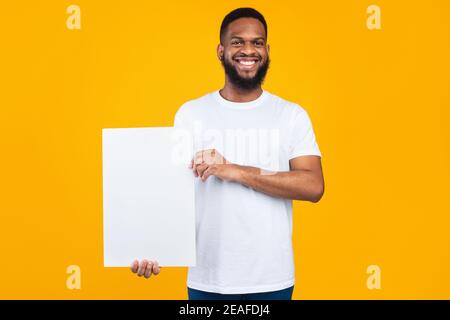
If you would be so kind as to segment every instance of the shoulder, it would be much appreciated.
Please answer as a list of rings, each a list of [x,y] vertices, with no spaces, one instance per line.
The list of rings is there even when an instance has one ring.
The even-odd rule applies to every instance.
[[[203,108],[208,105],[208,100],[212,98],[211,97],[212,93],[208,93],[200,97],[193,99],[187,101],[181,105],[175,115],[176,119],[178,117],[188,117],[193,114],[197,112]]]
[[[288,117],[293,120],[298,118],[307,117],[308,117],[308,115],[307,111],[303,106],[298,103],[285,99],[277,95],[267,92],[269,97],[271,100],[271,105],[272,105],[276,108],[277,108],[282,112]]]

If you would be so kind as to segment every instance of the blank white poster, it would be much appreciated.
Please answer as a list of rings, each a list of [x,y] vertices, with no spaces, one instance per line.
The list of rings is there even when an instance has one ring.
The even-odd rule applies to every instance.
[[[134,259],[157,260],[161,266],[196,266],[194,192],[194,175],[188,167],[192,156],[192,142],[187,133],[171,127],[160,127],[158,128],[124,128],[102,129],[103,190],[104,267],[129,267]]]

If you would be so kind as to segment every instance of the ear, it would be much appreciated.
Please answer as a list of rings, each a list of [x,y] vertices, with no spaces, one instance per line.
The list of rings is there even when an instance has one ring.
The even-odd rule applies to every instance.
[[[269,55],[270,53],[270,46],[271,45],[267,44],[267,51]]]
[[[220,59],[218,60],[222,60],[224,52],[224,48],[222,44],[219,44],[217,47],[217,57]]]

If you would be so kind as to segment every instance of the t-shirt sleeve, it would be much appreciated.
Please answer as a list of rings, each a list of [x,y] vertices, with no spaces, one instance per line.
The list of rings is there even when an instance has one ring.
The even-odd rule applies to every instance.
[[[301,156],[311,155],[322,156],[318,145],[316,141],[315,135],[311,121],[309,115],[304,109],[298,108],[295,113],[292,120],[291,127],[289,149],[289,159],[292,159]]]
[[[185,163],[190,162],[194,154],[193,151],[193,137],[190,118],[188,108],[186,107],[187,103],[185,103],[179,108],[174,117],[174,132],[172,137],[174,141],[176,148],[176,152],[179,152],[180,157],[187,161]]]
[[[190,114],[189,109],[189,102],[186,102],[179,108],[174,117],[174,127],[180,129],[186,129],[190,130],[192,125],[192,123],[191,119],[189,115]]]
[[[175,114],[174,119],[174,127],[177,128],[183,128],[187,126],[186,121],[183,116],[183,113],[180,107],[180,110]]]

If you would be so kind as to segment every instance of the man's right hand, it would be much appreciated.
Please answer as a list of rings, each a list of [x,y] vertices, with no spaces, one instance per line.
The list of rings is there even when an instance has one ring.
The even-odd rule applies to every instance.
[[[134,260],[132,264],[131,265],[131,271],[136,274],[140,277],[144,276],[146,278],[150,278],[151,274],[157,275],[160,273],[160,269],[159,265],[157,261],[153,261],[145,260],[145,259],[140,262],[138,260]]]

